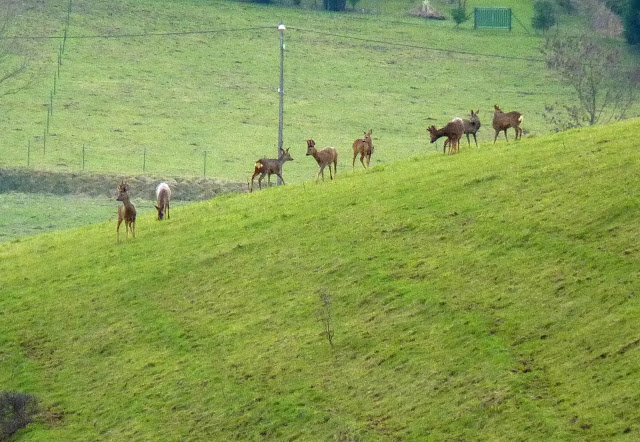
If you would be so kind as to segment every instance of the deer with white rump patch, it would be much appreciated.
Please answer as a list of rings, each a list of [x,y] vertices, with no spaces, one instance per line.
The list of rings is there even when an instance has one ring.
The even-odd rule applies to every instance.
[[[158,220],[163,220],[166,213],[166,218],[169,219],[170,218],[169,214],[171,193],[170,186],[166,183],[162,182],[157,186],[156,191],[156,196],[158,203],[157,205],[154,205],[158,212]]]
[[[447,143],[449,146],[449,154],[458,153],[460,148],[459,146],[461,137],[464,133],[464,124],[462,119],[458,118],[454,118],[453,120],[441,129],[436,129],[436,127],[432,125],[427,130],[429,131],[431,139],[431,144],[441,137],[446,136],[446,138],[443,154],[446,150]]]
[[[125,221],[126,234],[128,239],[129,230],[131,230],[134,239],[135,237],[136,207],[130,202],[130,198],[128,193],[129,187],[127,183],[123,180],[118,188],[118,195],[116,200],[123,202],[123,206],[118,207],[117,239],[119,243],[119,229],[122,222]]]
[[[275,174],[281,179],[283,184],[285,184],[282,175],[282,166],[287,161],[293,161],[293,159],[289,153],[289,149],[281,151],[278,159],[271,159],[263,158],[258,160],[255,164],[254,174],[251,178],[251,182],[250,191],[253,191],[254,178],[260,174],[258,181],[260,190],[261,188],[261,182],[265,175],[267,175],[268,181],[268,185],[270,185],[270,175]]]
[[[364,168],[368,168],[370,163],[371,156],[375,150],[375,149],[372,143],[372,129],[368,132],[364,132],[364,138],[355,140],[353,144],[353,155],[352,168],[356,167],[355,166],[355,160],[358,155],[360,155],[360,160]],[[363,160],[366,156],[367,162],[366,167]]]
[[[315,143],[313,139],[307,140],[308,149],[306,155],[309,156],[313,156],[317,162],[320,168],[316,181],[322,176],[324,182],[324,169],[328,164],[331,181],[337,174],[337,168],[338,154],[337,150],[331,147],[328,147],[319,152],[315,147]],[[334,172],[332,176],[331,169],[331,162],[334,166]]]
[[[523,129],[519,127],[523,121],[524,116],[520,112],[514,111],[505,113],[500,109],[498,105],[494,105],[494,110],[493,127],[495,131],[494,145],[501,130],[504,131],[506,141],[508,142],[507,133],[507,128],[514,128],[516,132],[516,140],[522,137]]]

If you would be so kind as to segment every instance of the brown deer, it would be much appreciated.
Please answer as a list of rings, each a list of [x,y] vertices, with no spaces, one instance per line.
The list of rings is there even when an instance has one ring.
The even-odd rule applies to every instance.
[[[464,124],[462,119],[458,118],[454,118],[453,120],[441,129],[437,129],[433,125],[428,128],[431,138],[431,144],[441,137],[446,136],[447,138],[443,152],[445,154],[447,143],[449,146],[449,154],[457,153],[459,150],[460,139],[464,133]]]
[[[270,175],[275,174],[281,179],[283,184],[285,184],[282,175],[282,166],[287,161],[293,161],[293,159],[289,153],[289,148],[281,152],[278,159],[271,159],[263,158],[258,160],[255,164],[254,173],[251,178],[251,182],[250,191],[253,191],[254,178],[259,174],[261,175],[258,179],[259,187],[261,190],[261,182],[265,175],[267,175],[268,181],[268,185],[270,185]]]
[[[479,110],[475,111],[471,110],[470,113],[470,119],[463,119],[464,129],[464,134],[466,135],[468,142],[469,147],[470,145],[470,139],[469,135],[473,135],[476,146],[477,148],[478,146],[476,134],[481,126],[481,123],[479,119],[478,114]],[[445,140],[443,152],[444,153],[446,152],[446,148],[450,140]]]
[[[353,144],[353,155],[352,168],[355,168],[355,160],[358,154],[360,155],[360,160],[364,168],[368,168],[370,163],[371,155],[374,153],[375,149],[372,143],[372,129],[368,132],[364,132],[364,138],[355,140]],[[367,162],[366,167],[363,160],[366,156]]]
[[[328,147],[319,152],[315,147],[315,141],[311,139],[307,141],[308,149],[306,155],[309,156],[313,156],[317,162],[320,168],[316,181],[322,176],[324,182],[324,168],[328,165],[329,167],[330,177],[332,181],[336,175],[337,177],[337,168],[338,154],[337,150],[331,147]],[[334,172],[332,176],[331,169],[331,163],[335,164],[334,165]]]
[[[127,183],[123,180],[118,188],[118,195],[116,200],[123,202],[123,206],[118,207],[117,239],[119,243],[119,229],[122,222],[125,221],[127,240],[130,228],[134,239],[135,237],[135,233],[136,211],[135,206],[130,202],[130,198],[128,193],[129,187]]]
[[[500,109],[498,105],[494,105],[494,109],[493,127],[495,131],[494,145],[501,130],[504,131],[506,141],[508,142],[507,131],[508,128],[514,128],[516,132],[516,140],[522,137],[523,129],[519,127],[523,121],[524,116],[520,112],[514,111],[505,113]]]
[[[171,191],[167,183],[162,182],[158,185],[156,189],[156,197],[159,205],[154,205],[158,212],[158,220],[163,220],[166,212],[166,218],[169,219],[170,218],[169,211],[170,207],[170,203]]]

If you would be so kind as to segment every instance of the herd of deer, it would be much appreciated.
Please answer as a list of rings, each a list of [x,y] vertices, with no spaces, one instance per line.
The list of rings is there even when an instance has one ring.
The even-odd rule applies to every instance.
[[[427,129],[431,136],[431,143],[442,137],[446,137],[443,154],[449,145],[449,154],[458,153],[460,149],[460,140],[465,133],[470,146],[469,135],[473,135],[476,146],[478,146],[476,135],[481,126],[477,111],[471,110],[470,119],[455,118],[441,129],[437,129],[432,125]],[[282,167],[285,162],[293,160],[288,149],[281,151],[278,159],[261,158],[255,164],[249,191],[253,191],[254,178],[259,175],[258,182],[260,190],[262,179],[266,176],[269,186],[271,174],[277,175],[284,185],[284,180],[282,176]],[[135,239],[136,208],[130,201],[128,184],[123,180],[118,188],[118,196],[116,200],[124,203],[118,209],[117,237],[119,242],[119,231],[121,223],[125,222],[127,238],[130,230]],[[332,181],[337,172],[338,151],[332,147],[328,147],[320,151],[316,148],[314,139],[308,139],[306,156],[313,156],[320,168],[316,180],[324,179],[324,168],[329,165],[329,173]],[[503,131],[507,140],[507,129],[514,128],[516,135],[516,140],[522,137],[523,130],[520,126],[523,121],[523,115],[516,111],[505,113],[495,104],[494,109],[493,127],[495,131],[494,145],[500,132]],[[368,168],[375,149],[372,142],[372,129],[364,133],[364,138],[356,139],[353,144],[353,153],[352,168],[355,168],[355,160],[359,154],[363,168]],[[160,183],[156,189],[158,220],[168,219],[171,193],[169,186],[165,183]],[[333,173],[331,166],[333,162]]]

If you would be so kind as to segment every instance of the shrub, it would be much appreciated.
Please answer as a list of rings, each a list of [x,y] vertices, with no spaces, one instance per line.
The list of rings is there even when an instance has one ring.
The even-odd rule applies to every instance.
[[[630,0],[627,10],[624,16],[624,21],[625,35],[627,42],[631,45],[635,45],[640,44],[640,0]]]
[[[20,393],[4,392],[0,394],[0,440],[7,440],[15,433],[22,428],[26,427],[32,420],[33,415],[36,413],[36,407],[37,403],[36,399],[28,395]]]
[[[532,25],[535,29],[545,31],[552,27],[552,26],[556,24],[556,19],[554,5],[548,0],[539,0],[534,3],[534,14],[532,18]]]

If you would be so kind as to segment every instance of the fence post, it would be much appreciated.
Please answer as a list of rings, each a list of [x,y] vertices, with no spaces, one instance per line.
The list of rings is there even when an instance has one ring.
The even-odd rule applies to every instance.
[[[207,152],[205,149],[204,154],[204,164],[203,177],[207,178],[206,177],[206,173],[207,157]]]
[[[27,158],[27,166],[29,169],[30,165],[30,138],[28,141]]]
[[[46,140],[47,132],[45,128],[43,136],[43,155],[46,155]]]
[[[82,169],[84,172],[85,168],[85,144],[83,144],[82,151]]]

